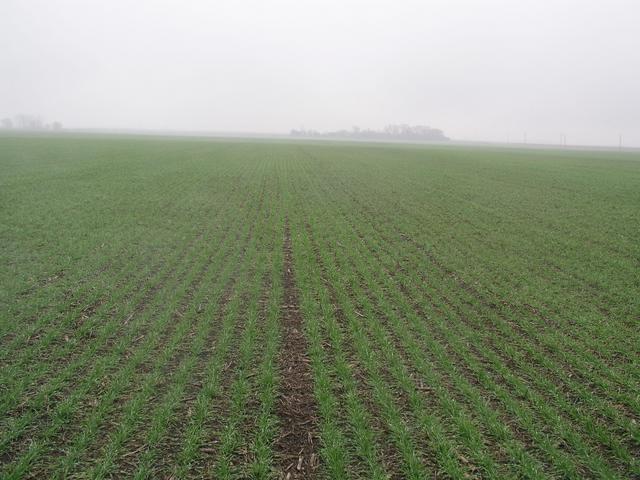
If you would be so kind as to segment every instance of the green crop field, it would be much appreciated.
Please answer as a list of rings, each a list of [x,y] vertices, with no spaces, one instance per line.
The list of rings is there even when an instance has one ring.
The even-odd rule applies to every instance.
[[[4,136],[0,140],[0,478],[218,478],[422,479],[429,478],[640,478],[640,153],[375,144],[90,136]]]

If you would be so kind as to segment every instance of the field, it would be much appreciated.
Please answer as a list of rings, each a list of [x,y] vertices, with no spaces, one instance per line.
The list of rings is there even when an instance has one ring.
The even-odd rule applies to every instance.
[[[92,136],[3,136],[0,145],[0,478],[332,478],[382,479],[387,478],[640,478],[640,153],[401,145]]]

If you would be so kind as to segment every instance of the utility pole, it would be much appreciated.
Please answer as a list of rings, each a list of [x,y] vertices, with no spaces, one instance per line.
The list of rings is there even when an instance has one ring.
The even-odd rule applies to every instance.
[[[619,149],[622,149],[623,142],[622,138],[622,134],[619,134]]]
[[[527,144],[527,132],[524,132],[523,138],[524,144]]]

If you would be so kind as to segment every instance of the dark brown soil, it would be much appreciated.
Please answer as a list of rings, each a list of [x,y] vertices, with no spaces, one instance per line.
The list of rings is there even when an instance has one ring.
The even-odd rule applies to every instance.
[[[284,289],[281,318],[283,333],[283,339],[279,361],[281,379],[280,392],[277,403],[276,412],[280,421],[281,433],[275,442],[276,466],[281,479],[315,478],[318,465],[318,431],[317,408],[313,392],[313,382],[307,354],[307,342],[303,332],[303,321],[299,306],[299,302],[293,267],[289,220],[285,224],[283,283]]]

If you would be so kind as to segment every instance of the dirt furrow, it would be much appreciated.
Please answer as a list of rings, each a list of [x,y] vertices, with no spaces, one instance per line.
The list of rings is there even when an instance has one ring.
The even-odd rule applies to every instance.
[[[279,360],[281,384],[276,407],[276,413],[280,421],[281,432],[275,442],[276,466],[281,478],[315,478],[318,465],[318,429],[317,406],[314,396],[313,381],[307,353],[307,341],[303,332],[303,319],[300,312],[299,299],[295,278],[289,221],[286,219],[284,233],[284,257],[283,278],[284,292],[282,302],[282,323],[283,337]]]

